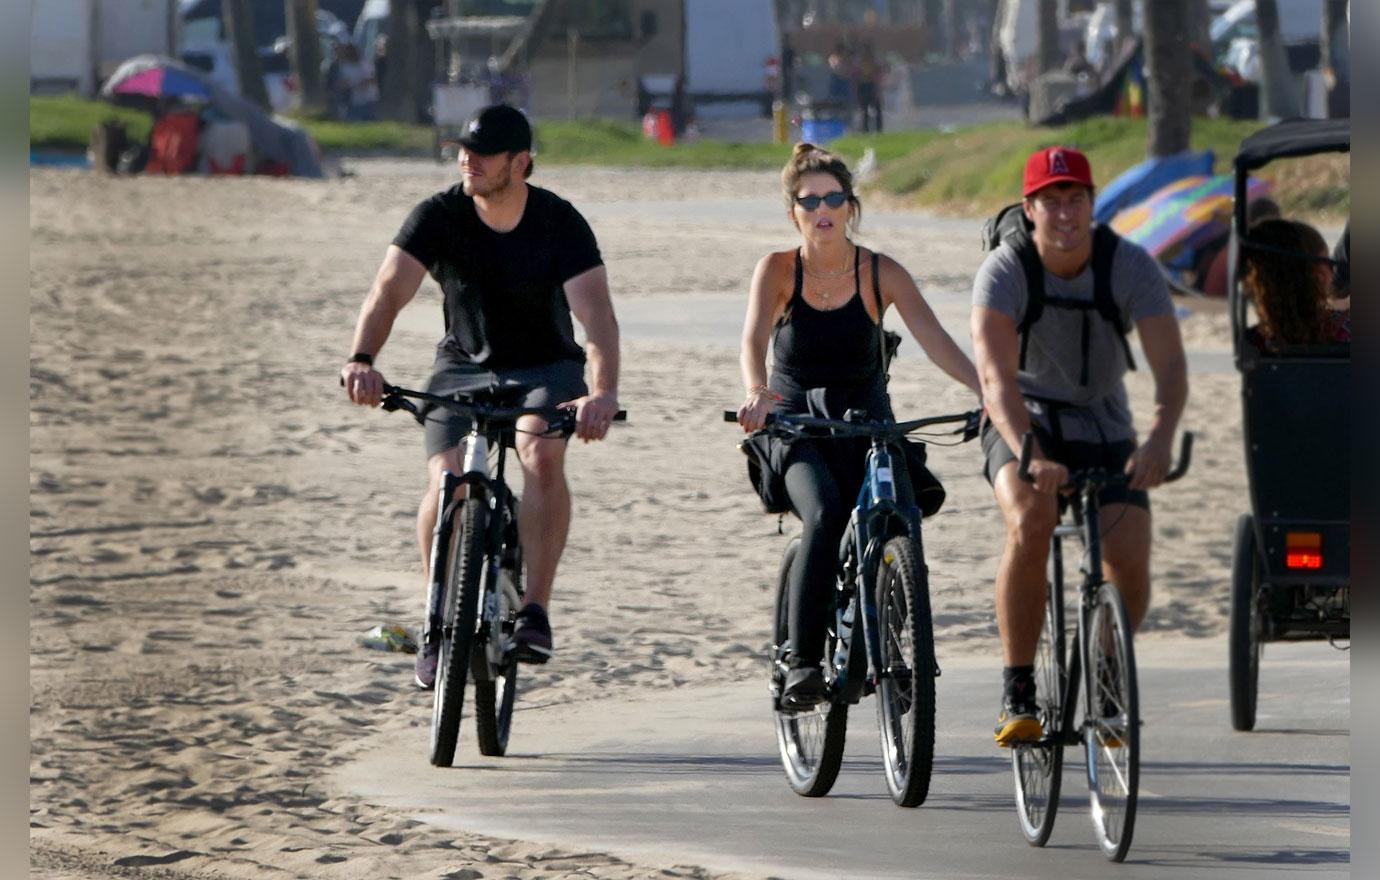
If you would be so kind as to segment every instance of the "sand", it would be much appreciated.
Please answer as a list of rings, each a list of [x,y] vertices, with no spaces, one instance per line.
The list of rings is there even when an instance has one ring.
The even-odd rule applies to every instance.
[[[114,179],[81,172],[34,169],[31,181],[31,861],[34,877],[626,878],[711,876],[696,867],[628,863],[609,856],[445,831],[330,788],[326,780],[368,734],[390,733],[424,747],[431,699],[412,688],[409,657],[362,649],[358,638],[375,623],[418,621],[422,596],[412,520],[423,481],[420,431],[407,418],[348,406],[335,383],[360,303],[385,247],[413,203],[453,181],[453,169],[420,162],[352,162],[356,176],[338,180]],[[620,699],[654,690],[763,677],[773,579],[785,539],[749,492],[734,431],[719,415],[739,402],[736,337],[625,341],[621,401],[633,416],[606,444],[575,445],[568,460],[577,516],[552,603],[559,659],[527,676],[520,699],[530,706]],[[534,180],[571,199],[592,221],[619,301],[741,295],[760,255],[792,244],[774,174],[540,168]],[[1156,591],[1145,635],[1215,637],[1225,629],[1231,525],[1247,505],[1235,374],[1194,375],[1186,424],[1199,438],[1191,477],[1156,493]],[[930,459],[951,493],[945,509],[925,526],[940,651],[994,656],[996,646],[990,587],[1003,536],[975,445],[934,449]],[[963,292],[979,262],[976,221],[872,211],[865,216],[863,241],[898,257],[933,295],[949,331],[967,337]],[[378,362],[392,382],[422,383],[441,321],[438,290],[428,281]],[[898,415],[966,410],[972,399],[911,349],[896,364],[892,390]],[[1225,315],[1208,308],[1183,319],[1185,337],[1193,351],[1226,352]],[[1138,419],[1145,425],[1153,387],[1145,370],[1129,378]]]

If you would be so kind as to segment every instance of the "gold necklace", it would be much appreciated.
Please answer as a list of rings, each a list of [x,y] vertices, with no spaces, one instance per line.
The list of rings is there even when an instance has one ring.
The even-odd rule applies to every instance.
[[[828,307],[832,296],[835,291],[825,286],[825,283],[816,283],[812,287],[820,297],[824,305]],[[816,279],[825,279],[832,285],[838,281],[846,279],[847,266],[843,270],[830,276],[820,276],[810,273]]]

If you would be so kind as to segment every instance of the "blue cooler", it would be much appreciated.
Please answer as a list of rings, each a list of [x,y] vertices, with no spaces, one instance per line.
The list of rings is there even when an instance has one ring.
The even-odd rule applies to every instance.
[[[846,132],[846,124],[843,119],[832,117],[823,117],[819,118],[808,118],[802,119],[801,126],[802,140],[812,143],[822,145],[843,136]]]

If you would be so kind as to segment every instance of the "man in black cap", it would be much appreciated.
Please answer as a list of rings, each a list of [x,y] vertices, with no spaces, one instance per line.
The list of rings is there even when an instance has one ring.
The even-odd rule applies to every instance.
[[[480,110],[458,142],[461,183],[422,202],[412,211],[387,252],[358,318],[351,356],[341,372],[350,400],[359,405],[378,406],[384,382],[374,363],[399,311],[412,299],[427,273],[442,287],[446,333],[438,345],[429,389],[436,393],[497,387],[518,389],[516,406],[568,406],[577,409],[576,435],[585,441],[603,439],[618,408],[619,333],[599,248],[587,222],[571,204],[544,189],[525,183],[533,168],[531,128],[522,112],[502,104]],[[524,477],[519,529],[526,567],[526,592],[513,637],[519,660],[544,663],[553,651],[546,611],[557,564],[564,547],[572,515],[564,471],[565,440],[539,437],[546,424],[533,415],[519,423],[516,446]],[[428,566],[442,472],[460,473],[469,420],[437,407],[428,414],[426,441],[430,483],[418,509],[418,536],[425,571]],[[416,679],[419,687],[433,688],[437,662],[435,646],[426,646],[417,654]],[[572,313],[585,330],[586,347],[582,349],[573,336]]]

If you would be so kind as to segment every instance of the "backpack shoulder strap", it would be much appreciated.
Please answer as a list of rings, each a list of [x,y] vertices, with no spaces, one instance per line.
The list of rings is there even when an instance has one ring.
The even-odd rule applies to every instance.
[[[1034,244],[1028,235],[1020,234],[1008,237],[1006,241],[1013,249],[1020,260],[1025,276],[1027,292],[1027,300],[1024,314],[1018,328],[1020,336],[1019,369],[1025,369],[1030,329],[1041,317],[1045,303],[1044,268]]]
[[[1128,365],[1128,369],[1133,371],[1137,368],[1129,344],[1128,335],[1129,331],[1114,300],[1111,280],[1113,263],[1121,237],[1109,226],[1100,223],[1094,230],[1092,263],[1094,302],[1097,310],[1102,318],[1112,324],[1118,333]]]

